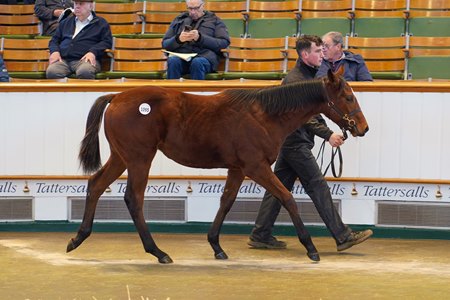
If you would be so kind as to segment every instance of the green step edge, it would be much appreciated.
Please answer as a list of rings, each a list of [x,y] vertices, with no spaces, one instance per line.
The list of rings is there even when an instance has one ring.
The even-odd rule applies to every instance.
[[[450,230],[446,229],[403,228],[391,227],[378,227],[371,225],[349,225],[354,230],[372,229],[374,232],[374,238],[424,239],[450,240]],[[0,232],[77,232],[80,222],[56,221],[27,221],[25,222],[0,222]],[[207,234],[211,224],[207,222],[159,223],[161,222],[148,222],[149,229],[153,233],[187,233],[191,234],[196,233],[203,234]],[[133,223],[119,222],[100,222],[94,223],[93,232],[137,232]],[[254,225],[246,224],[231,224],[227,223],[222,226],[221,234],[240,234],[249,235]],[[274,235],[279,236],[296,236],[294,227],[290,225],[277,225],[274,230]],[[308,225],[307,228],[313,237],[328,237],[330,235],[325,226],[316,226]]]

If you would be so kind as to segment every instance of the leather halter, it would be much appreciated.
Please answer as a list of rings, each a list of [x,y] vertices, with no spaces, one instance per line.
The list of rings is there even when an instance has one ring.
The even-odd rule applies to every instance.
[[[357,130],[356,126],[356,122],[354,119],[350,118],[357,113],[361,112],[361,109],[356,109],[352,111],[347,114],[342,112],[335,104],[331,99],[328,103],[328,105],[332,111],[334,111],[340,118],[346,122],[347,122],[347,125],[342,127],[341,128],[342,131],[344,136],[344,140],[348,138],[348,136],[346,132],[347,130],[351,131],[351,129],[353,129]]]

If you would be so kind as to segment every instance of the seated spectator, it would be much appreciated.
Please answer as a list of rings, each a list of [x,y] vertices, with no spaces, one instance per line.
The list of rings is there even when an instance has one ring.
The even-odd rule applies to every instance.
[[[188,12],[185,12],[176,17],[172,22],[162,41],[162,47],[168,51],[180,53],[198,53],[188,61],[176,56],[170,55],[167,62],[167,79],[177,79],[186,74],[190,74],[191,79],[201,80],[205,79],[205,74],[217,71],[220,59],[222,55],[221,50],[227,48],[230,43],[228,31],[222,20],[213,13],[208,11],[204,11],[204,2],[201,0],[186,0],[186,3]]]
[[[9,82],[9,75],[3,60],[3,58],[0,54],[0,82]]]
[[[36,0],[34,11],[35,11],[35,15],[39,18],[42,23],[43,27],[43,35],[47,35],[49,36],[53,35],[57,28],[59,24],[61,14],[68,8],[72,8],[73,4],[72,0]]]
[[[315,77],[321,77],[326,76],[328,70],[331,69],[334,73],[342,64],[345,68],[344,77],[347,81],[373,81],[372,77],[361,55],[346,51],[343,50],[344,46],[344,40],[342,34],[338,32],[327,32],[322,38],[324,45],[323,49],[324,59]]]
[[[104,18],[98,16],[92,11],[93,7],[93,0],[76,0],[74,3],[74,14],[61,21],[49,43],[49,48],[50,52],[49,63],[46,73],[49,79],[63,78],[75,73],[76,78],[87,79],[95,79],[95,74],[101,70],[101,59],[105,50],[112,47],[112,36],[110,26]]]

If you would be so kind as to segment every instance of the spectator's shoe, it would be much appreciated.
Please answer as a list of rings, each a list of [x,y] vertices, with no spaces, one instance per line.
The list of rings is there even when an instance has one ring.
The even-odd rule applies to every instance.
[[[369,230],[359,231],[352,231],[346,240],[342,243],[337,245],[337,251],[343,251],[348,249],[355,245],[359,244],[363,242],[373,235],[373,234],[372,230],[368,229]]]
[[[287,245],[284,241],[280,241],[275,238],[275,237],[272,236],[268,239],[263,241],[261,240],[256,240],[255,238],[251,237],[247,243],[251,248],[258,249],[285,249]]]

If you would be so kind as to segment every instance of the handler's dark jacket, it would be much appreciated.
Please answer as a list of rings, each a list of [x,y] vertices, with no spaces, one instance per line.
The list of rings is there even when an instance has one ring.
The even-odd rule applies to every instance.
[[[92,11],[93,18],[91,22],[87,25],[72,39],[72,37],[75,31],[75,15],[70,16],[61,21],[55,33],[50,40],[49,45],[50,53],[59,51],[63,60],[71,61],[80,60],[86,53],[91,52],[95,55],[97,61],[104,55],[104,50],[112,48],[112,36],[110,26],[104,18],[97,16]]]
[[[204,16],[194,23],[188,12],[185,12],[176,17],[172,22],[168,30],[165,34],[162,41],[162,47],[169,51],[183,53],[198,53],[198,56],[205,57],[211,64],[215,72],[218,67],[220,58],[222,57],[221,49],[227,48],[230,43],[229,35],[226,26],[219,17],[218,17],[213,13],[208,11],[204,11]],[[199,32],[200,36],[196,42],[187,42],[183,43],[179,41],[179,36],[186,25],[191,26]]]
[[[348,51],[344,51],[345,57],[338,61],[333,64],[324,59],[315,77],[321,77],[326,76],[328,70],[331,69],[334,73],[342,64],[344,67],[344,74],[343,76],[346,81],[373,81],[372,77],[361,55],[352,53]]]
[[[311,149],[314,147],[314,136],[316,135],[328,141],[331,135],[332,135],[333,131],[329,129],[325,121],[322,116],[318,115],[311,119],[301,127],[297,129],[287,137],[282,146],[282,150],[285,150],[305,146]],[[287,84],[301,81],[314,79],[317,72],[317,69],[304,64],[302,60],[298,58],[296,65],[287,75],[281,84]]]
[[[36,0],[34,9],[35,15],[39,18],[42,23],[43,27],[43,35],[51,35],[55,32],[57,27],[59,23],[57,17],[53,15],[54,10],[59,9],[63,9],[69,8],[74,6],[72,0]]]

